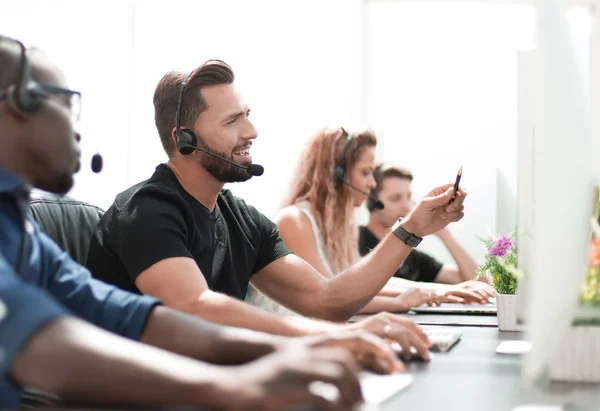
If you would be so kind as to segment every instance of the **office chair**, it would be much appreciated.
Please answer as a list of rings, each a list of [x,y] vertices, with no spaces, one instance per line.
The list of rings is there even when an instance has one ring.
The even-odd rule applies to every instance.
[[[85,266],[91,239],[97,224],[104,213],[102,209],[94,205],[85,202],[79,201],[67,196],[61,196],[34,190],[31,195],[30,204],[30,209],[34,218],[42,230],[77,262]]]

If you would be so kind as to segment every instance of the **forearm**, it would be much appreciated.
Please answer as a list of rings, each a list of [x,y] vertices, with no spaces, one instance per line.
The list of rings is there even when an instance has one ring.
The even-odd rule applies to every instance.
[[[388,297],[380,296],[376,296],[373,300],[366,305],[360,312],[362,314],[368,314],[377,313],[385,311],[390,312],[406,312],[409,308],[400,303],[397,298]]]
[[[363,308],[381,291],[409,254],[412,249],[401,241],[393,234],[388,234],[375,249],[352,266],[327,282],[326,297],[321,308],[323,312],[331,313],[331,318],[338,320],[347,320]]]
[[[332,331],[337,325],[329,322],[311,319],[298,316],[283,316],[270,313],[251,305],[222,294],[206,290],[198,299],[191,303],[177,308],[209,321],[234,327],[240,327],[256,331],[283,336],[301,336]]]
[[[405,292],[408,287],[402,286],[393,285],[391,282],[392,278],[390,280],[378,294],[378,296],[389,297],[396,297],[400,295],[404,292]]]
[[[168,307],[156,307],[150,315],[140,341],[173,352],[212,363],[223,364],[239,364],[247,362],[272,352],[278,347],[284,344],[288,338],[240,328],[223,326],[213,323]]]
[[[455,262],[458,267],[460,276],[463,281],[471,280],[475,277],[475,273],[477,268],[477,263],[473,257],[468,252],[456,239],[446,228],[444,233],[437,235],[444,244],[452,256]]]
[[[11,368],[11,376],[21,385],[31,385],[43,391],[55,393],[68,402],[84,402],[88,404],[99,404],[103,403],[148,405],[181,404],[217,406],[219,381],[225,381],[225,375],[222,369],[117,336],[77,319],[68,318],[51,322],[32,338],[15,360]]]

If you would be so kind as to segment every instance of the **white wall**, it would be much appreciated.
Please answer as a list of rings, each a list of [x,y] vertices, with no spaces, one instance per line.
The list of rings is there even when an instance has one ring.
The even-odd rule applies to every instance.
[[[64,70],[72,87],[83,91],[83,109],[81,122],[83,161],[86,166],[94,152],[103,153],[105,166],[101,175],[92,174],[87,166],[78,174],[72,195],[107,208],[119,191],[150,176],[157,163],[167,160],[154,127],[152,97],[156,83],[165,72],[178,67],[190,70],[209,58],[219,58],[231,64],[237,74],[237,83],[249,103],[259,136],[253,147],[253,160],[265,166],[265,174],[244,184],[230,185],[231,189],[272,218],[303,142],[318,128],[327,125],[348,127],[371,126],[379,133],[379,157],[408,166],[415,174],[414,193],[420,197],[432,186],[454,180],[458,166],[464,165],[463,185],[470,191],[466,218],[451,229],[479,260],[483,253],[476,235],[495,229],[496,169],[503,170],[511,187],[516,187],[517,50],[532,47],[535,24],[532,7],[511,2],[434,2],[346,0],[316,0],[288,1],[266,0],[129,1],[25,0],[1,5],[0,32],[39,46],[55,59]],[[435,237],[421,246],[443,260],[450,258]]]
[[[484,236],[495,231],[496,205],[496,169],[502,170],[510,188],[516,192],[517,92],[517,51],[532,46],[535,26],[535,15],[532,7],[524,5],[433,2],[417,3],[410,2],[376,1],[368,8],[369,82],[367,104],[368,120],[384,139],[379,147],[380,157],[408,167],[414,174],[413,190],[417,198],[423,195],[433,186],[453,181],[460,166],[465,167],[461,184],[468,192],[465,219],[450,228],[466,247],[481,261],[483,256],[483,248],[476,235]],[[423,242],[422,248],[444,260],[451,258],[439,240],[432,237]]]

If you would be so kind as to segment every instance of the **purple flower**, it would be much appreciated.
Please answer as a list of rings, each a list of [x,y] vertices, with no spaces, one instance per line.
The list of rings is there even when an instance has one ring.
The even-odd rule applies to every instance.
[[[509,237],[505,236],[499,236],[495,241],[493,245],[489,250],[489,254],[493,256],[499,257],[503,257],[509,252],[513,245],[512,241]]]

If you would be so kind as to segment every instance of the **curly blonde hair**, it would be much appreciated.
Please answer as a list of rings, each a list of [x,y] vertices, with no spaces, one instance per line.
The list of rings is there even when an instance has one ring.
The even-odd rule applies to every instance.
[[[347,173],[353,168],[365,148],[377,146],[376,135],[370,130],[365,130],[352,134],[352,140],[345,151],[343,158],[340,158],[347,140],[347,133],[341,128],[324,128],[315,133],[309,140],[300,155],[295,168],[289,190],[282,203],[283,207],[292,205],[299,201],[307,200],[315,217],[324,245],[324,252],[334,273],[339,273],[359,259],[356,227],[354,221],[354,207],[352,202],[350,189],[340,181],[335,179],[334,170],[337,164],[343,166]]]

